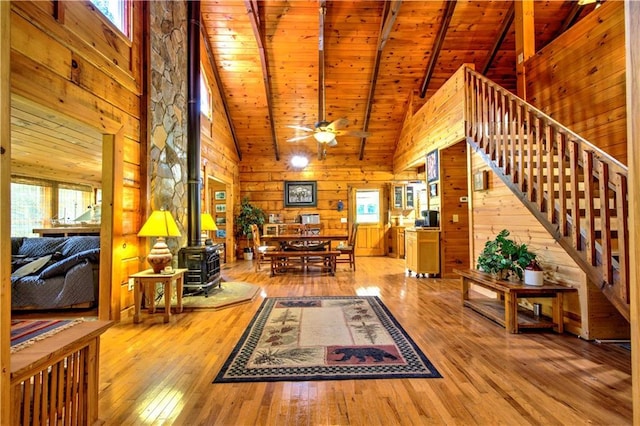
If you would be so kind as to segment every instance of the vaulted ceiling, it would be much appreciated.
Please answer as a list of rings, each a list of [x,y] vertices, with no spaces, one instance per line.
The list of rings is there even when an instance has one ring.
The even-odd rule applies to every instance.
[[[221,1],[202,1],[201,8],[204,35],[215,67],[240,154],[287,161],[292,154],[300,152],[315,153],[317,148],[314,137],[298,138],[311,133],[290,126],[314,127],[315,121],[349,119],[348,130],[369,132],[369,137],[337,136],[337,146],[327,147],[327,154],[348,158],[353,163],[390,164],[407,111],[417,111],[462,64],[469,63],[492,80],[515,92],[516,78],[514,1],[345,1],[341,0],[315,1],[292,0],[288,1]],[[583,6],[576,1],[534,1],[536,51],[546,45],[593,9],[594,3]]]

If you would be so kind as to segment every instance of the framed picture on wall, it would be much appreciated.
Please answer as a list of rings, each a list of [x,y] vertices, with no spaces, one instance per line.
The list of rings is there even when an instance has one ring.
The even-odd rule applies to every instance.
[[[284,181],[284,203],[285,207],[315,207],[317,204],[317,181]]]
[[[438,194],[438,184],[436,183],[433,183],[429,184],[429,196],[432,197],[436,197]]]
[[[214,194],[214,199],[217,200],[225,200],[226,198],[226,192],[224,191],[215,191]]]
[[[438,150],[430,151],[426,156],[426,170],[427,182],[433,182],[439,180]]]
[[[215,212],[218,213],[222,213],[226,212],[226,204],[216,204],[215,207]]]
[[[218,229],[220,230],[216,230],[216,238],[226,238],[226,230],[222,230]]]
[[[226,224],[226,218],[224,217],[216,217],[215,220],[215,222],[217,226],[224,225]]]

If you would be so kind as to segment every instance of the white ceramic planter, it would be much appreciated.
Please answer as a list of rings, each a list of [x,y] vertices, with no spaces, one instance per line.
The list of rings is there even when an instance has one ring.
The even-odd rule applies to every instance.
[[[524,269],[524,284],[532,286],[543,286],[543,275],[544,277],[543,271],[537,271]]]

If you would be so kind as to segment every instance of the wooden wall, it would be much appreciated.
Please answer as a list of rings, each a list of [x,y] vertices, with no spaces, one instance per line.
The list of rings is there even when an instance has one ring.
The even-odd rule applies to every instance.
[[[410,168],[414,168],[425,164],[425,157],[428,152],[454,144],[465,138],[464,104],[464,68],[461,67],[415,114],[407,117],[395,152],[393,166],[396,173]]]
[[[537,107],[625,164],[627,163],[626,124],[624,3],[619,1],[608,1],[581,20],[573,27],[526,62],[527,76],[527,101]]]
[[[201,163],[205,172],[203,176],[206,182],[215,179],[219,184],[218,189],[224,188],[226,195],[226,227],[227,234],[225,240],[215,240],[216,243],[225,243],[226,251],[225,250],[226,261],[232,261],[235,242],[233,231],[233,207],[236,203],[239,186],[239,159],[228,118],[226,113],[221,90],[213,72],[213,60],[205,46],[205,40],[201,40],[201,60],[206,79],[210,86],[212,98],[212,114],[211,119],[201,116]],[[215,218],[215,200],[211,197],[207,197],[207,204],[203,203],[202,209],[211,213]]]
[[[349,206],[349,196],[348,189],[350,185],[365,186],[379,185],[386,188],[389,182],[415,180],[418,174],[413,171],[395,175],[391,172],[390,165],[370,166],[359,166],[354,158],[332,156],[329,152],[325,160],[311,158],[308,166],[303,170],[296,169],[287,163],[288,159],[277,161],[259,156],[244,155],[240,167],[240,183],[241,191],[236,204],[236,208],[243,197],[248,196],[251,203],[263,209],[267,214],[274,213],[282,214],[285,222],[294,222],[300,214],[311,213],[318,213],[325,229],[347,232],[348,224],[340,221],[348,218]],[[284,181],[317,181],[318,202],[316,208],[284,208]],[[337,212],[337,204],[340,199],[344,205],[344,211]]]
[[[105,217],[103,208],[103,222],[109,221],[105,228],[113,241],[113,251],[102,255],[113,263],[112,270],[100,272],[111,278],[111,282],[101,287],[101,294],[110,300],[101,300],[101,317],[118,319],[123,299],[119,287],[126,284],[128,274],[138,270],[139,242],[136,234],[140,226],[140,200],[146,198],[141,180],[142,160],[146,150],[140,146],[143,133],[141,96],[142,92],[142,56],[141,49],[144,3],[132,2],[132,19],[136,24],[130,40],[115,30],[89,2],[57,1],[11,2],[12,41],[11,46],[11,91],[33,102],[58,111],[93,127],[105,135],[107,155],[120,163],[112,170],[103,171],[103,177],[118,171],[113,188],[103,188],[105,194],[113,194],[113,215]]]
[[[454,267],[465,269],[470,267],[469,252],[469,212],[467,202],[460,201],[461,197],[468,197],[467,145],[464,140],[452,146],[439,150],[440,164],[439,194],[440,198],[441,258],[441,276],[445,278],[454,278],[458,277],[453,271]]]

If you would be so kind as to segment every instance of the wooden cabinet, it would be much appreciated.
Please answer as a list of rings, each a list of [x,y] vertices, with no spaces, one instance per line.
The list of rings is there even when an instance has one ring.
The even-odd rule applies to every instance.
[[[415,208],[415,196],[414,187],[411,185],[396,184],[391,186],[391,201],[390,203],[392,210],[411,210]]]
[[[276,236],[286,234],[299,234],[302,228],[302,224],[297,223],[277,224],[273,224],[269,223],[263,225],[263,235],[272,235]]]
[[[405,258],[405,228],[400,226],[394,226],[390,228],[388,238],[388,256],[396,258]]]
[[[440,273],[440,231],[437,229],[423,229],[405,228],[406,265],[409,275],[415,271],[417,278],[421,275],[430,274],[436,275]]]

